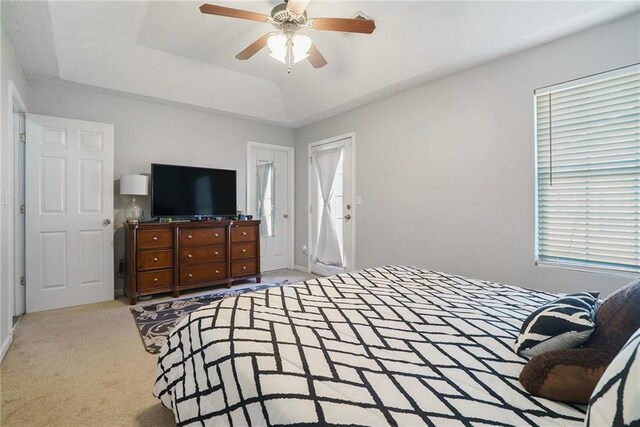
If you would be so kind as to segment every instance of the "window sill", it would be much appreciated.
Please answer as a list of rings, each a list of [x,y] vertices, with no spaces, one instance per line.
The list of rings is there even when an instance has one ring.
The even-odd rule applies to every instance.
[[[635,272],[627,270],[609,268],[599,267],[592,267],[575,264],[549,261],[536,261],[535,265],[538,267],[547,268],[568,270],[577,271],[585,273],[589,273],[602,274],[623,277],[632,280],[640,276],[640,272]]]

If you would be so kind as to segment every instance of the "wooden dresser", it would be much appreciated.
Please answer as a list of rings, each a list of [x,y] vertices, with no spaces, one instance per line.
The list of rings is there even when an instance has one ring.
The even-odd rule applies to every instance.
[[[127,268],[127,280],[124,291],[129,297],[131,304],[135,304],[139,296],[170,292],[177,298],[182,290],[217,285],[224,285],[229,288],[232,282],[241,279],[255,278],[258,284],[261,280],[260,266],[259,221],[213,221],[211,222],[185,222],[161,224],[125,224],[125,249]]]

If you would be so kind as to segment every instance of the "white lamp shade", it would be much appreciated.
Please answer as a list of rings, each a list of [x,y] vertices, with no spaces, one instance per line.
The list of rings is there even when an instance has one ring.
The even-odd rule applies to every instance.
[[[120,180],[120,195],[148,195],[148,177],[144,175],[128,174],[122,174]]]
[[[270,36],[267,43],[270,50],[271,51],[270,56],[279,61],[286,64],[287,44],[287,37],[282,33]]]
[[[294,64],[309,57],[308,52],[310,49],[312,44],[311,39],[307,36],[303,34],[295,34],[292,39],[293,44],[292,48],[294,56]]]

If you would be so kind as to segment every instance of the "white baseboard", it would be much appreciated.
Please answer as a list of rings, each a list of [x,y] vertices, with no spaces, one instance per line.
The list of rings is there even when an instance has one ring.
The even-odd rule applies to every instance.
[[[300,266],[296,265],[294,265],[293,269],[299,271],[307,273],[310,273],[310,269],[307,267]]]
[[[10,334],[2,345],[2,347],[0,349],[0,363],[1,363],[9,348],[12,342],[12,335]]]

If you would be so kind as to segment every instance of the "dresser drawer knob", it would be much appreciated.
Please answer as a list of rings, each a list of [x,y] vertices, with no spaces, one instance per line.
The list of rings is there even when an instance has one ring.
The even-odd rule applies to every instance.
[[[157,236],[153,236],[152,240],[155,241],[159,240],[158,239],[158,237]]]
[[[188,239],[192,239],[194,237],[192,235],[188,235]]]
[[[246,270],[247,268],[248,267],[244,266],[243,265],[242,270]]]
[[[246,236],[247,234],[246,230],[245,232],[244,230],[242,233],[243,236]]]
[[[156,258],[155,256],[153,259],[153,262],[157,262],[158,260],[157,256]]]
[[[219,237],[219,234],[217,233],[214,234],[215,237]]]
[[[188,254],[188,258],[192,259],[190,258],[192,258],[192,254]]]
[[[218,274],[219,274],[219,270],[215,270],[215,273]]]
[[[242,251],[242,253],[246,253],[247,251],[247,250],[243,248]]]
[[[219,253],[220,252],[216,251],[215,250],[214,255],[219,255]]]
[[[158,282],[158,278],[154,278],[153,281],[154,282]]]
[[[192,272],[191,274],[190,272],[188,275],[189,278],[192,278],[193,276]]]

